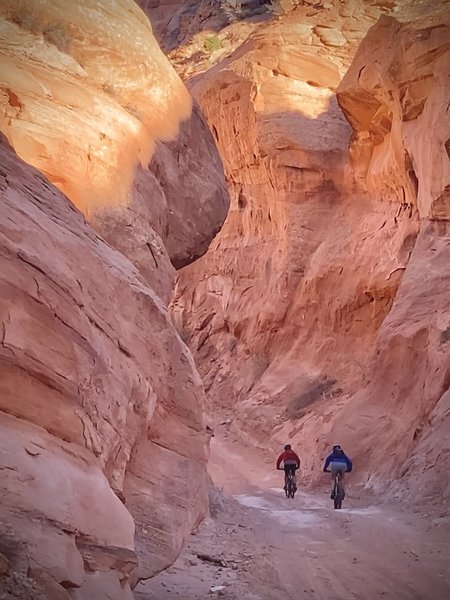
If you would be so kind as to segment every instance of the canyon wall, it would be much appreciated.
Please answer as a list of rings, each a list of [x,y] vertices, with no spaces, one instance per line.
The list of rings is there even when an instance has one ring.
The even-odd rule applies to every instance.
[[[65,193],[104,237],[133,261],[158,293],[167,298],[171,288],[175,267],[185,265],[203,253],[225,218],[228,202],[221,163],[212,137],[190,95],[155,41],[148,19],[131,0],[104,2],[86,0],[69,5],[62,0],[30,2],[26,0],[5,0],[0,7],[1,30],[0,35],[1,76],[0,95],[0,127],[20,157],[37,168]]]
[[[207,510],[206,460],[209,436],[204,417],[204,390],[191,355],[169,320],[166,305],[177,268],[202,255],[224,219],[228,202],[222,166],[213,138],[199,110],[153,38],[148,19],[131,0],[65,2],[59,1],[4,1],[0,8],[0,128],[3,133],[0,156],[0,290],[1,343],[0,348],[0,487],[0,552],[9,564],[10,578],[0,585],[17,589],[19,579],[29,576],[46,589],[48,597],[98,600],[131,598],[131,588],[139,577],[148,577],[172,563],[189,533]]]
[[[141,575],[149,574],[171,562],[190,528],[204,513],[206,506],[206,432],[202,417],[203,389],[188,351],[172,328],[163,303],[128,260],[100,239],[65,197],[2,144],[1,299],[2,335],[0,368],[1,404],[1,551],[10,559],[13,569],[49,574],[57,584],[71,590],[73,598],[85,598],[93,585],[100,599],[102,587],[116,589],[113,598],[130,597],[125,593],[139,560]]]
[[[238,2],[233,0],[136,0],[137,4],[148,14],[154,28],[155,35],[163,50],[168,53],[173,64],[177,66],[178,73],[193,69],[198,70],[199,63],[208,60],[208,68],[223,53],[219,51],[233,40],[242,39],[259,24],[271,20],[278,14],[292,11],[295,3],[290,0],[243,0]],[[220,33],[221,44],[208,45],[203,43]],[[316,0],[304,0],[303,4],[318,6],[323,2]],[[182,48],[185,60],[178,60],[181,58],[174,50]],[[215,56],[210,56],[213,49]]]
[[[433,479],[433,495],[448,489],[448,468],[436,466],[450,451],[438,441],[448,428],[448,361],[448,268],[444,267],[448,243],[448,79],[448,10],[444,3],[416,2],[390,7],[393,16],[382,16],[382,3],[349,3],[316,7],[304,6],[277,21],[259,26],[232,55],[188,82],[214,133],[223,159],[232,203],[224,227],[202,259],[180,271],[172,308],[175,322],[192,349],[218,419],[232,420],[231,431],[256,446],[274,451],[288,439],[298,444],[303,456],[304,481],[315,482],[320,476],[320,463],[331,443],[342,442],[357,461],[356,479],[378,490],[400,478],[424,497]],[[417,469],[427,472],[420,484]]]
[[[173,307],[175,320],[196,350],[198,363],[215,404],[223,402],[227,411],[237,402],[257,401],[262,426],[273,427],[273,405],[268,408],[269,419],[264,418],[265,402],[280,406],[274,421],[282,421],[286,411],[297,418],[311,400],[360,387],[373,350],[379,325],[388,312],[409,251],[402,251],[405,238],[414,239],[418,229],[418,215],[405,210],[397,218],[398,206],[382,202],[349,184],[345,176],[351,130],[338,104],[335,91],[350,64],[359,42],[380,13],[355,1],[337,9],[312,10],[309,6],[277,21],[260,26],[232,56],[205,73],[188,81],[213,131],[222,155],[232,203],[225,225],[203,259],[180,272]],[[268,431],[259,431],[262,440]]]
[[[449,285],[450,281],[450,121],[448,117],[450,102],[450,15],[448,10],[443,17],[402,24],[391,18],[383,18],[365,39],[351,68],[338,89],[339,101],[354,130],[351,148],[351,168],[355,178],[373,194],[380,194],[387,202],[396,201],[403,194],[402,210],[417,209],[420,219],[420,231],[411,254],[391,311],[383,323],[377,339],[377,351],[368,386],[354,397],[336,422],[336,430],[347,437],[360,458],[362,471],[369,477],[369,485],[381,490],[390,478],[399,479],[397,489],[413,488],[417,497],[435,498],[440,506],[450,498],[450,444],[449,431],[450,347],[449,343],[450,311]]]

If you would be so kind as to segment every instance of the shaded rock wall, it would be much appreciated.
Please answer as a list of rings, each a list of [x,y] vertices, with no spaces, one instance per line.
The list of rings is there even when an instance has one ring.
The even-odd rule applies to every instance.
[[[210,124],[223,158],[231,196],[231,208],[225,224],[205,257],[181,272],[172,309],[177,323],[197,352],[198,362],[213,400],[228,411],[235,401],[257,403],[255,434],[262,440],[277,421],[287,416],[298,418],[309,403],[325,393],[338,396],[361,385],[374,348],[377,331],[392,302],[408,253],[404,248],[405,238],[415,238],[418,226],[416,213],[406,210],[397,216],[398,206],[384,203],[349,184],[344,175],[351,130],[336,100],[335,90],[349,65],[360,39],[376,20],[377,12],[356,2],[343,8],[317,11],[310,15],[310,6],[278,21],[260,27],[231,57],[189,83]]]
[[[441,499],[450,498],[448,415],[448,392],[450,385],[450,347],[447,333],[450,323],[449,269],[450,247],[450,159],[448,151],[450,136],[450,121],[444,116],[450,102],[450,47],[448,43],[450,31],[450,15],[448,11],[444,18],[403,24],[388,18],[383,18],[364,40],[354,64],[338,89],[338,97],[355,130],[351,151],[354,171],[359,178],[363,172],[367,187],[389,199],[396,187],[405,190],[405,202],[416,206],[421,217],[419,234],[391,311],[381,327],[377,342],[377,355],[369,386],[355,397],[340,417],[339,429],[348,421],[350,427],[358,430],[358,439],[343,429],[364,458],[368,451],[377,468],[371,470],[369,484],[380,487],[392,476],[401,478],[398,488],[413,487],[417,495]],[[350,420],[349,409],[355,417]]]
[[[176,267],[187,264],[203,253],[224,219],[228,202],[221,162],[211,134],[199,110],[155,42],[147,18],[131,0],[64,2],[57,0],[32,2],[7,0],[0,5],[0,126],[17,155],[2,141],[0,175],[0,281],[0,383],[1,461],[0,550],[10,561],[12,570],[26,573],[52,589],[50,597],[128,599],[137,577],[149,577],[175,560],[185,538],[207,508],[206,463],[208,438],[203,417],[204,390],[191,356],[167,316],[166,303],[172,287]]]
[[[303,475],[309,481],[320,477],[320,462],[330,443],[345,443],[360,465],[358,478],[379,489],[402,475],[424,496],[415,468],[428,469],[448,454],[448,444],[438,449],[445,431],[448,348],[444,341],[448,314],[448,270],[444,265],[447,248],[448,122],[444,117],[448,99],[448,14],[444,3],[411,3],[401,9],[393,7],[396,19],[385,17],[369,32],[347,74],[358,44],[380,15],[378,6],[360,3],[340,5],[308,16],[303,9],[272,24],[261,26],[231,57],[189,83],[216,137],[224,161],[232,202],[226,224],[203,259],[180,272],[172,309],[178,326],[193,349],[215,410],[233,419],[232,431],[264,449],[270,435],[274,449],[288,438],[298,443],[305,457]],[[448,478],[440,478],[438,466],[424,482],[434,480],[433,490],[448,493]]]
[[[245,0],[232,6],[234,2],[207,0],[136,0],[138,5],[148,14],[154,27],[156,37],[164,51],[170,52],[180,46],[189,46],[200,32],[207,32],[199,38],[205,39],[227,27],[230,23],[239,22],[239,29],[244,32],[247,28],[242,26],[244,21],[251,21],[255,22],[271,19],[274,15],[270,8],[270,1],[260,0]],[[201,46],[197,49],[201,54],[209,49]]]
[[[173,561],[185,537],[206,509],[206,437],[202,414],[203,389],[189,353],[169,322],[164,305],[128,260],[98,237],[68,200],[32,168],[26,165],[3,145],[1,149],[1,313],[2,333],[0,350],[1,454],[1,551],[12,560],[14,569],[44,571],[65,588],[73,588],[73,598],[85,597],[93,579],[99,597],[127,598],[128,582],[134,580],[139,557],[141,576],[147,576]],[[100,595],[112,577],[116,591],[113,596]]]

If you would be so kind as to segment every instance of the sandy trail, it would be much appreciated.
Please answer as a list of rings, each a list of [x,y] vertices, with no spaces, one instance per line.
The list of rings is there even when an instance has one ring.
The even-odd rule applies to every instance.
[[[286,499],[279,487],[282,475],[271,470],[260,461],[249,471],[249,463],[243,460],[243,449],[220,436],[214,440],[211,462],[211,472],[232,498],[216,495],[212,502],[213,514],[190,539],[189,544],[177,562],[168,570],[138,587],[135,593],[136,600],[164,600],[173,598],[200,600],[217,596],[231,600],[302,600],[450,600],[450,540],[448,523],[427,521],[419,516],[402,512],[401,506],[376,505],[356,496],[349,487],[344,509],[337,511],[332,509],[325,482],[323,494],[298,493],[294,501]],[[200,553],[224,561],[222,566],[197,557]]]

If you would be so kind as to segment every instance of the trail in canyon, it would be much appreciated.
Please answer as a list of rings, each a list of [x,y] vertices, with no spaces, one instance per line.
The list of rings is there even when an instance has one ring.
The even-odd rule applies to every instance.
[[[220,431],[212,444],[210,473],[228,496],[215,491],[212,497],[212,514],[191,538],[182,555],[172,567],[149,581],[141,583],[135,590],[135,600],[204,599],[216,596],[230,600],[275,600],[284,599],[333,600],[445,600],[450,596],[449,549],[449,519],[405,511],[401,505],[383,504],[382,499],[370,496],[350,484],[344,507],[341,511],[334,511],[327,493],[328,480],[314,493],[300,490],[293,502],[285,498],[280,487],[282,475],[273,470],[273,466],[229,439]]]

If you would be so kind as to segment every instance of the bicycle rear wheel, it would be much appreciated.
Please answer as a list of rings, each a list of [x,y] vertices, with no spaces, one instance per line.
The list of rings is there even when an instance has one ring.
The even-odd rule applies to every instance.
[[[294,477],[292,473],[293,472],[290,472],[288,481],[287,492],[287,497],[293,499],[294,499],[295,493],[295,488]]]
[[[342,474],[339,472],[336,477],[335,491],[334,506],[335,509],[341,509],[342,507],[342,502],[344,498],[344,493],[341,480]]]

